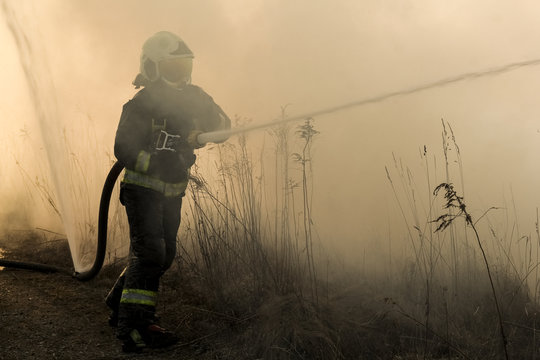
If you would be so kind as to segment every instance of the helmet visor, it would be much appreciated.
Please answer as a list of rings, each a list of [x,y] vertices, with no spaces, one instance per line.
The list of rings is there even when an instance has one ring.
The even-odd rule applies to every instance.
[[[172,58],[170,59],[166,59],[159,62],[159,73],[163,79],[174,83],[182,81],[187,81],[191,77],[192,67],[192,58]]]

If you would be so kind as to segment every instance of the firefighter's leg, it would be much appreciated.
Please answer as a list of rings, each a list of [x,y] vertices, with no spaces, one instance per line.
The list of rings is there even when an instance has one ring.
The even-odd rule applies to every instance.
[[[125,276],[125,281],[119,308],[118,335],[125,343],[128,339],[135,348],[144,346],[144,341],[138,342],[143,334],[137,332],[144,332],[152,322],[154,317],[160,276],[165,262],[165,246],[163,230],[163,195],[157,192],[137,186],[122,184],[121,199],[126,208],[129,224],[131,242],[129,260]]]
[[[165,246],[166,250],[164,267],[162,268],[163,274],[170,267],[176,255],[176,243],[178,230],[181,219],[181,215],[182,197],[165,198],[163,209],[163,223]]]
[[[165,263],[162,269],[162,274],[171,266],[176,254],[176,238],[180,222],[182,201],[182,197],[174,197],[172,198],[165,198],[163,205],[163,223],[165,246],[166,252],[165,259]],[[109,325],[115,328],[118,324],[118,311],[124,285],[126,268],[125,268],[120,275],[108,294],[105,301],[107,306],[111,309],[111,314],[109,318]],[[153,321],[157,321],[156,316]]]
[[[160,274],[160,278],[171,266],[176,254],[176,243],[178,230],[180,223],[180,218],[182,201],[182,197],[176,197],[174,198],[167,198],[164,200],[163,213],[163,224],[165,247],[165,261]],[[159,315],[155,313],[153,322],[157,324],[159,323]]]
[[[122,272],[109,292],[105,300],[106,305],[111,309],[111,314],[109,318],[109,326],[116,327],[118,323],[118,311],[124,285],[125,279],[125,274],[127,267]]]

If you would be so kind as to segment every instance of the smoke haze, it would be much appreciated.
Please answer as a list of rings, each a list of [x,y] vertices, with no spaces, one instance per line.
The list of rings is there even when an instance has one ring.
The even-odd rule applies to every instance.
[[[55,88],[60,122],[78,159],[85,165],[90,187],[98,194],[106,173],[122,104],[136,93],[130,83],[138,72],[140,49],[145,39],[159,30],[169,30],[181,36],[195,53],[193,82],[207,90],[231,117],[236,116],[264,123],[278,117],[284,105],[291,116],[474,71],[480,71],[510,63],[540,58],[540,4],[535,1],[454,1],[306,0],[298,1],[226,0],[178,1],[84,1],[19,1],[12,5],[22,14],[21,23],[33,24],[47,58]],[[429,169],[438,173],[430,179],[431,189],[445,179],[441,119],[450,122],[462,155],[465,197],[473,215],[479,216],[491,206],[506,208],[501,213],[502,221],[518,219],[523,235],[533,234],[539,200],[540,103],[537,98],[540,88],[540,66],[532,66],[496,76],[471,80],[315,118],[318,135],[314,149],[314,214],[318,235],[339,249],[358,254],[378,239],[403,238],[403,224],[384,168],[394,169],[394,157],[408,167],[424,197],[428,192],[425,161],[421,156],[426,146]],[[1,145],[5,158],[0,161],[5,212],[28,213],[38,205],[27,205],[28,191],[20,187],[22,174],[14,159],[31,173],[39,173],[45,158],[37,123],[13,38],[4,22],[0,27],[0,38],[4,47],[1,61],[4,80],[0,85]],[[450,170],[461,188],[458,163],[450,162]],[[51,220],[30,214],[26,222],[37,224]],[[97,209],[97,194],[89,209]]]

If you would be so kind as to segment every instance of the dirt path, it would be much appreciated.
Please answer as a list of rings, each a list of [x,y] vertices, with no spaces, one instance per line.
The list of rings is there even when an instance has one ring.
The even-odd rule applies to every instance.
[[[0,272],[0,358],[5,360],[20,359],[171,359],[190,359],[195,357],[189,348],[181,345],[173,349],[156,351],[139,355],[126,355],[121,352],[119,342],[115,339],[113,331],[107,324],[108,312],[103,302],[108,287],[103,280],[83,283],[63,274],[44,274],[22,270],[7,269]]]

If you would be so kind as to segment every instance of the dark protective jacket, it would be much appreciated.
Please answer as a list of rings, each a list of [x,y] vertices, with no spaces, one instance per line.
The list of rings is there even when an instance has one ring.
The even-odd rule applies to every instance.
[[[198,145],[193,143],[195,133],[230,129],[230,120],[208,94],[195,85],[188,85],[179,91],[159,82],[142,89],[128,102],[124,105],[116,135],[114,151],[117,158],[126,168],[124,183],[129,183],[153,189],[169,196],[178,196],[184,192],[189,175],[189,169],[195,160],[194,149]],[[165,144],[164,138],[175,140]]]
[[[108,302],[118,315],[118,336],[123,337],[134,329],[142,329],[154,321],[154,317],[160,277],[170,267],[176,253],[176,238],[180,221],[182,199],[189,176],[189,169],[195,160],[194,149],[202,145],[195,142],[197,133],[230,128],[230,121],[213,99],[199,87],[190,84],[180,91],[159,82],[149,84],[124,105],[116,135],[114,151],[117,158],[126,168],[119,198],[126,209],[130,230],[130,254],[125,276],[121,276],[111,293]]]

